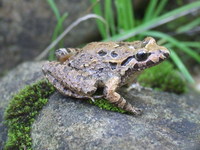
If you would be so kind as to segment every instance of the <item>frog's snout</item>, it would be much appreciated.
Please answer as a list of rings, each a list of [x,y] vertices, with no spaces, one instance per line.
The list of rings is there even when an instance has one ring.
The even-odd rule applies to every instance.
[[[167,58],[169,57],[170,53],[169,52],[165,52],[163,55]]]

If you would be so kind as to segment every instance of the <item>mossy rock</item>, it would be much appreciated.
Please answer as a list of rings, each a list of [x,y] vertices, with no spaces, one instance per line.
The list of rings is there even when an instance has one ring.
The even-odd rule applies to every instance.
[[[5,115],[5,122],[8,127],[8,139],[4,148],[8,150],[21,149],[31,149],[32,144],[32,140],[30,136],[31,126],[42,107],[48,102],[48,98],[55,90],[53,86],[44,80],[42,80],[34,84],[26,87],[13,97],[9,105],[6,110]],[[156,88],[160,90],[173,92],[177,93],[181,93],[185,92],[186,86],[185,82],[180,76],[176,70],[174,70],[172,64],[168,62],[165,62],[146,71],[141,75],[139,76],[138,81],[144,86]],[[104,99],[98,99],[93,102],[92,100],[86,100],[91,104],[95,105],[102,109],[113,111],[121,113],[127,113],[127,112],[115,106]]]
[[[5,112],[5,122],[8,127],[8,138],[6,144],[4,148],[5,150],[26,149],[26,150],[31,149],[32,143],[30,135],[31,127],[31,126],[34,121],[34,119],[39,112],[42,108],[48,101],[48,99],[47,99],[55,90],[52,85],[51,85],[47,82],[44,80],[42,80],[30,86],[26,87],[13,97]]]
[[[31,150],[32,144],[32,140],[30,134],[31,130],[31,126],[39,112],[42,108],[48,101],[48,97],[55,91],[55,89],[50,83],[45,80],[42,80],[32,85],[28,86],[27,86],[18,93],[13,97],[5,112],[5,123],[8,127],[8,138],[6,144],[4,148],[5,150],[24,149]],[[103,99],[98,99],[93,102],[92,100],[86,100],[91,104],[93,104],[97,106],[102,109],[113,111],[121,113],[127,112],[109,103],[107,100]]]

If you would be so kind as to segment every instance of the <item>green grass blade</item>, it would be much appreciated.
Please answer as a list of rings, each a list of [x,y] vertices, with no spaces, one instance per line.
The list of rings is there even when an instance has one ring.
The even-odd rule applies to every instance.
[[[108,34],[106,30],[105,26],[101,21],[97,20],[96,21],[97,25],[101,35],[103,39],[108,38]],[[101,6],[99,2],[96,2],[99,0],[90,0],[92,4],[96,4],[95,5],[93,9],[93,11],[95,14],[103,17]]]
[[[104,41],[111,41],[111,40],[115,41],[119,41],[127,39],[145,31],[158,26],[166,23],[182,16],[184,16],[190,13],[195,11],[196,10],[200,9],[200,1],[197,1],[181,7],[171,11],[161,16],[154,19],[150,20],[139,26],[135,28],[124,32],[107,39]]]
[[[186,46],[190,47],[197,48],[198,51],[200,51],[200,42],[191,42],[185,41],[183,42]]]
[[[55,15],[57,20],[61,19],[60,18],[60,14],[58,9],[54,1],[55,0],[47,0],[48,3],[53,11]]]
[[[154,14],[153,14],[152,18],[154,18],[160,15],[160,14],[166,5],[168,1],[169,0],[161,0],[163,1],[159,1],[159,3],[156,9],[155,10]]]
[[[199,54],[188,47],[182,42],[181,42],[170,36],[161,32],[153,31],[147,31],[141,34],[146,35],[150,35],[152,36],[166,39],[166,40],[178,48],[182,51],[186,53],[199,63],[200,63],[200,56]]]
[[[185,25],[181,26],[177,29],[177,32],[180,33],[186,32],[192,29],[200,24],[200,18],[198,18],[189,23]]]
[[[125,18],[127,18],[128,28],[129,29],[133,28],[134,26],[135,21],[133,9],[133,5],[131,0],[126,0],[128,1],[124,2],[125,7],[124,8],[124,12],[125,12],[127,17]]]
[[[143,21],[144,22],[146,22],[152,19],[152,17],[155,11],[156,6],[158,2],[158,0],[152,0],[147,2],[149,3],[147,8],[145,14]]]
[[[119,28],[118,29],[119,31],[123,30],[127,30],[133,28],[134,24],[133,9],[132,5],[132,1],[130,0],[122,1],[124,0],[115,0],[115,4],[117,11],[117,19]]]
[[[171,54],[170,56],[172,60],[173,60],[177,67],[182,73],[187,81],[191,83],[194,83],[193,77],[191,75],[188,70],[179,57],[173,50],[171,50],[174,46],[170,43],[165,44],[163,45],[168,48],[169,49],[170,49]]]
[[[115,4],[117,12],[117,22],[118,32],[120,33],[122,29],[125,29],[127,27],[124,27],[123,18],[124,20],[124,15],[122,9],[123,5],[122,7],[123,3],[122,5],[123,1],[119,0],[115,0]]]
[[[172,50],[171,51],[171,57],[170,55],[171,58],[179,69],[183,74],[187,80],[188,81],[193,84],[196,82],[194,80],[185,66],[182,62],[181,60],[176,53]]]
[[[67,13],[64,13],[62,17],[58,20],[56,27],[54,28],[54,32],[52,37],[52,41],[56,40],[56,38],[57,38],[59,34],[63,32],[63,23],[66,19],[68,15]],[[53,47],[50,51],[49,56],[49,60],[55,60],[54,49]],[[63,40],[62,40],[58,43],[62,43],[58,45],[61,47],[63,47]]]
[[[105,9],[104,7],[105,11],[104,15],[105,13],[105,18],[108,24],[111,31],[112,35],[116,35],[115,20],[113,13],[112,2],[112,0],[106,0],[105,3]]]
[[[108,32],[107,28],[108,30],[107,25],[107,23],[103,17],[102,19],[102,17],[95,14],[88,14],[84,16],[79,18],[76,20],[65,29],[56,39],[57,40],[55,40],[44,49],[42,53],[38,55],[35,59],[37,61],[41,60],[45,58],[49,52],[49,50],[56,46],[59,42],[61,40],[75,27],[80,24],[80,23],[89,19],[97,19],[101,21],[105,24],[106,29]]]

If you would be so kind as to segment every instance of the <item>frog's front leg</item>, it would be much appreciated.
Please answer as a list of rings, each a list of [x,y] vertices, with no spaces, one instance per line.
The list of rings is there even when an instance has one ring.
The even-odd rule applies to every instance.
[[[118,107],[127,111],[135,115],[137,115],[141,114],[141,110],[137,108],[134,107],[124,99],[121,95],[116,92],[116,90],[118,86],[119,82],[120,84],[120,79],[118,77],[114,77],[114,78],[109,79],[106,84],[106,86],[104,90],[104,94],[107,100],[108,98],[109,102],[114,104]]]
[[[66,48],[68,49],[64,48],[59,48],[61,49],[57,49],[55,52],[56,57],[59,62],[63,63],[64,62],[70,57],[74,55],[79,51],[81,50],[77,48]]]

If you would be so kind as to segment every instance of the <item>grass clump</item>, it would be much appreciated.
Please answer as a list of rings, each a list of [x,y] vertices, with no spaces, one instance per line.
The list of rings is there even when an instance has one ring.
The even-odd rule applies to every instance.
[[[34,121],[34,119],[39,112],[42,108],[48,101],[48,97],[55,91],[54,87],[45,80],[42,80],[32,85],[26,87],[20,91],[20,92],[13,96],[13,97],[5,112],[5,122],[8,128],[8,136],[4,149],[7,150],[13,150],[17,149],[21,150],[23,149],[30,150],[32,145],[32,141],[30,131],[31,133],[31,126]]]
[[[138,82],[143,86],[154,88],[159,90],[164,91],[171,92],[179,94],[184,93],[186,92],[187,88],[185,80],[181,77],[178,71],[174,69],[173,65],[168,61],[166,61],[161,64],[146,70],[138,77]]]

